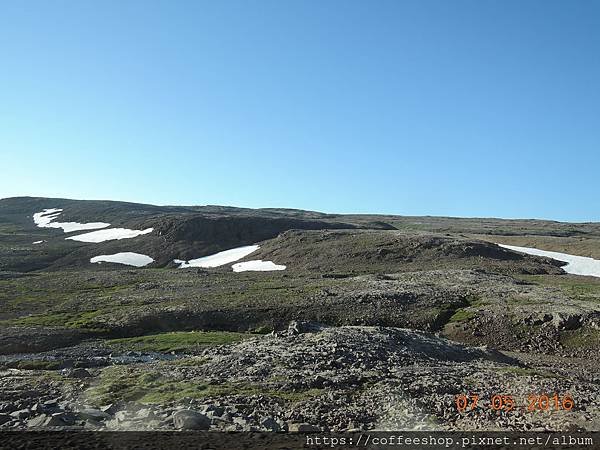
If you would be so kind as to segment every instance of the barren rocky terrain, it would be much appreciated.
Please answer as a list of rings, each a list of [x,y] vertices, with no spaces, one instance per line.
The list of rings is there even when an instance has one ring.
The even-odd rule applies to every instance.
[[[103,430],[172,429],[292,431],[408,430],[600,430],[600,374],[597,357],[600,340],[600,278],[566,274],[556,260],[513,252],[494,243],[524,245],[594,257],[600,256],[600,225],[521,220],[335,215],[293,210],[252,210],[222,207],[163,207],[122,203],[33,198],[0,199],[0,429],[86,429]],[[134,238],[92,243],[73,241],[61,229],[37,227],[31,216],[47,208],[62,208],[61,221],[106,222],[113,226],[154,231]],[[261,272],[234,272],[230,266],[179,268],[175,260],[190,260],[252,243],[261,247],[239,261],[263,260],[286,266],[285,270]],[[132,251],[150,256],[155,262],[140,268],[111,263],[91,264],[92,256]],[[461,395],[478,395],[478,404],[460,411],[455,400]],[[546,395],[553,401],[547,409],[532,401]],[[499,409],[493,403],[495,395],[506,399]]]

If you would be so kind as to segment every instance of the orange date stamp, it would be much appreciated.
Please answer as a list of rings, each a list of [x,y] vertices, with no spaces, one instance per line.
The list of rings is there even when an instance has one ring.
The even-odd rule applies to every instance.
[[[458,411],[462,413],[475,410],[477,408],[488,408],[497,411],[509,412],[518,409],[530,412],[541,411],[569,411],[573,409],[575,405],[574,399],[568,394],[561,395],[557,393],[551,394],[530,394],[525,398],[521,398],[511,395],[507,395],[495,394],[488,398],[482,398],[477,394],[460,394],[455,396],[455,404]]]

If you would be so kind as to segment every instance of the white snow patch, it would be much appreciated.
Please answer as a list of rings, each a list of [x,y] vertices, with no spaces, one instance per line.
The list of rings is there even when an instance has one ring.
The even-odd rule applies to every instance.
[[[255,260],[243,262],[232,265],[233,272],[256,271],[268,271],[285,270],[287,266],[283,265],[277,265],[271,261]]]
[[[260,248],[258,245],[252,245],[250,246],[245,246],[224,251],[211,255],[187,261],[177,260],[179,259],[174,260],[175,264],[180,264],[179,268],[199,267],[206,268],[218,267],[241,259]]]
[[[131,252],[123,252],[110,255],[101,255],[91,258],[90,261],[92,263],[98,263],[107,262],[123,264],[138,267],[142,267],[147,265],[154,261],[151,257],[142,254]]]
[[[567,264],[561,268],[566,272],[571,274],[589,276],[600,277],[600,261],[589,257],[585,257],[550,251],[541,250],[534,248],[497,244],[501,247],[515,251],[532,255],[548,257],[560,261],[567,263]]]
[[[31,244],[35,244],[34,245],[40,244],[46,242],[43,240],[38,240],[40,241],[36,241]]]
[[[98,243],[111,240],[117,240],[133,238],[138,236],[147,234],[152,232],[154,228],[150,228],[143,230],[135,230],[123,228],[112,228],[110,229],[102,230],[69,237],[65,239],[93,243]]]
[[[87,223],[69,222],[53,222],[62,212],[62,209],[52,208],[50,209],[46,209],[33,215],[34,222],[38,227],[45,228],[62,228],[65,233],[77,231],[98,229],[110,226],[110,223],[96,222]]]

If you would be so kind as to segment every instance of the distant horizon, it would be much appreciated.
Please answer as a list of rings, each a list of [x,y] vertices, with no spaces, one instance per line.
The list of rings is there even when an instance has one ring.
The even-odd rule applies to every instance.
[[[600,222],[600,88],[600,26],[600,2],[566,2],[558,0],[507,0],[499,2],[429,0],[333,1],[156,0],[150,4],[142,0],[90,2],[30,0],[26,3],[0,2],[0,44],[4,64],[0,76],[0,196],[14,196],[24,192],[64,197],[131,199],[135,202],[165,204],[202,202],[255,208],[289,204],[292,208],[340,213],[375,211],[401,215],[483,218],[543,217],[568,223]]]
[[[17,195],[13,196],[0,196],[0,200],[23,198],[35,198],[80,201],[104,201],[137,204],[160,207],[198,207],[209,206],[224,207],[246,209],[283,209],[303,211],[331,215],[369,215],[380,216],[419,217],[449,218],[452,219],[494,219],[511,221],[543,221],[576,224],[595,224],[600,222],[592,220],[588,221],[575,221],[538,217],[504,217],[491,215],[479,216],[455,215],[444,215],[432,213],[421,214],[401,213],[395,213],[376,211],[359,212],[351,211],[341,212],[289,206],[248,206],[232,204],[202,203],[158,203],[154,202],[104,198],[81,198],[58,196],[54,196],[50,197],[42,195]]]

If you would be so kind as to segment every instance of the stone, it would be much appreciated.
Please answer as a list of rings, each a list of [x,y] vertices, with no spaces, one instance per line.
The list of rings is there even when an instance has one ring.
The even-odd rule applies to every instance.
[[[260,425],[267,430],[276,432],[281,430],[279,423],[276,420],[271,417],[265,417],[260,421]]]
[[[209,404],[211,405],[204,405],[202,409],[204,413],[212,413],[213,416],[218,417],[222,416],[225,412],[225,408],[224,408],[220,406]]]
[[[553,316],[552,323],[556,329],[566,330],[570,330],[577,329],[581,324],[581,316],[576,314],[555,313]]]
[[[66,371],[65,375],[70,378],[75,378],[79,379],[90,378],[92,377],[92,375],[87,369],[83,368],[73,368],[75,369],[70,369]]]
[[[100,421],[105,420],[111,418],[111,415],[98,409],[90,408],[80,410],[76,412],[78,416],[85,420],[89,420]]]
[[[173,421],[175,428],[185,430],[207,430],[210,428],[211,420],[205,415],[196,411],[190,410],[181,410],[173,413]]]
[[[0,413],[0,425],[2,425],[13,420],[13,416],[12,418],[9,414]]]
[[[28,420],[27,425],[27,427],[32,428],[42,427],[45,426],[46,421],[49,417],[45,415],[39,415]]]
[[[242,429],[242,431],[250,431],[250,425],[245,417],[234,417],[233,420],[233,424],[234,424]]]
[[[291,422],[293,423],[288,423],[288,431],[291,432],[298,432],[302,433],[313,432],[320,432],[321,430],[319,427],[305,423],[295,423]]]
[[[143,409],[138,410],[136,414],[136,419],[152,419],[156,417],[154,413],[154,412],[147,408],[143,408]]]
[[[43,408],[49,409],[52,408],[57,408],[58,406],[58,402],[55,398],[54,400],[49,400],[42,403]]]
[[[106,405],[99,407],[100,411],[113,415],[117,412],[117,408],[115,404],[108,404],[110,405]]]
[[[27,427],[31,428],[48,427],[60,427],[74,423],[70,421],[69,422],[65,421],[63,417],[59,415],[49,416],[45,415],[41,415],[30,419],[27,423]]]
[[[300,334],[305,333],[311,333],[318,332],[324,329],[324,325],[314,322],[299,320],[294,320],[289,323],[288,327],[287,334],[291,336]]]
[[[31,411],[28,409],[20,409],[22,410],[18,410],[11,413],[9,414],[14,418],[19,419],[23,419],[28,417],[31,415]]]
[[[55,413],[46,421],[46,426],[58,426],[73,425],[75,422],[75,418],[72,414],[63,412]]]
[[[86,420],[84,424],[84,428],[88,429],[92,429],[94,430],[102,428],[103,424],[104,423],[93,420]]]

